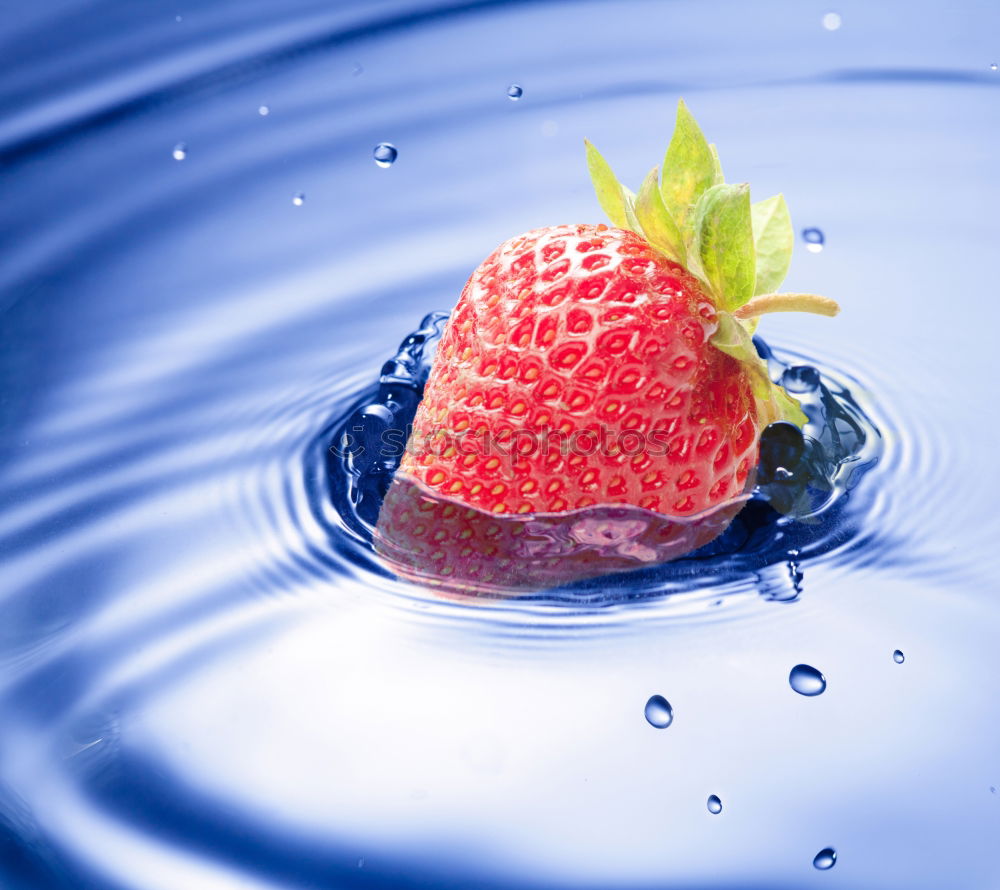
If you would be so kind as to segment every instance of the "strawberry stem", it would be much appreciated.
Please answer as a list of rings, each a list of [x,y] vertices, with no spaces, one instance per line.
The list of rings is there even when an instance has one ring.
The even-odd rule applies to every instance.
[[[839,314],[840,308],[835,300],[817,295],[805,293],[772,293],[754,297],[733,312],[733,316],[744,320],[775,312],[807,312],[831,317]]]

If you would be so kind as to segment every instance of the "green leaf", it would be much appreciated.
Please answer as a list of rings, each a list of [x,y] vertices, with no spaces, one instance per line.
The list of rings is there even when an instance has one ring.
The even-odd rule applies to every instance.
[[[636,195],[627,186],[621,186],[624,203],[626,222],[625,228],[640,234],[642,230],[635,213]]]
[[[788,209],[782,194],[751,205],[752,225],[756,257],[756,281],[754,291],[755,295],[771,293],[777,290],[787,274],[794,246],[794,234]]]
[[[626,210],[626,203],[622,188],[610,166],[597,150],[589,141],[585,140],[588,168],[598,200],[602,208],[614,226],[621,228],[629,228]]]
[[[788,421],[802,428],[808,423],[808,418],[802,410],[799,402],[791,396],[779,385],[772,384],[772,397],[779,414],[779,419]]]
[[[716,331],[710,339],[711,344],[723,352],[738,360],[743,362],[760,364],[760,358],[753,343],[752,338],[743,323],[727,312],[719,312],[718,317],[718,326]]]
[[[682,100],[678,104],[675,128],[663,162],[663,179],[661,190],[664,203],[679,227],[683,230],[694,206],[704,191],[715,184],[717,166],[711,150],[700,128]]]
[[[683,238],[677,225],[664,204],[659,189],[659,168],[653,168],[644,180],[635,203],[635,216],[647,241],[660,253],[679,263],[684,264],[686,260],[686,250]]]
[[[712,155],[715,171],[714,184],[721,184],[725,182],[723,171],[719,157],[717,148],[714,143],[709,143],[709,149]]]
[[[702,195],[695,210],[694,223],[698,247],[698,253],[705,276],[716,295],[718,308],[729,311],[739,308],[753,296],[755,281],[755,257],[748,184],[733,185],[721,184],[713,186]]]

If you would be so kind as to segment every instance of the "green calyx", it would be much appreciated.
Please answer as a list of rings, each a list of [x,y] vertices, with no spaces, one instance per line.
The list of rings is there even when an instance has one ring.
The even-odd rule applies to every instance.
[[[708,142],[682,99],[678,105],[675,128],[665,156],[661,176],[659,167],[649,171],[637,195],[619,183],[608,163],[588,140],[586,144],[588,168],[600,203],[613,225],[636,232],[665,257],[682,265],[700,280],[719,311],[719,327],[711,341],[715,347],[745,363],[750,370],[762,422],[784,418],[800,425],[806,420],[797,403],[769,379],[750,339],[760,315],[776,311],[804,311],[833,316],[840,309],[834,301],[811,294],[783,294],[775,292],[787,274],[794,245],[794,233],[785,199],[780,194],[752,205],[749,184],[725,184],[716,148]]]

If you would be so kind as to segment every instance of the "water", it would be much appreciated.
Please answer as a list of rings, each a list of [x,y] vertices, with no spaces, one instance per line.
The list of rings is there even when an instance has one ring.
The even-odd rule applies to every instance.
[[[813,860],[813,866],[818,870],[826,871],[834,867],[837,861],[837,852],[832,848],[825,848],[817,853]]]
[[[373,149],[373,158],[377,166],[384,168],[388,168],[396,161],[398,154],[397,148],[389,143],[380,143]]]
[[[905,660],[905,656],[902,651],[897,649],[893,653],[893,660],[898,664],[902,664]]]
[[[810,697],[822,694],[827,689],[827,682],[823,674],[811,665],[799,664],[792,668],[789,674],[789,684],[793,690],[801,695]]]
[[[673,711],[669,702],[662,695],[655,695],[650,697],[645,706],[644,712],[646,719],[650,725],[656,728],[661,729],[669,727],[673,721]]]
[[[818,253],[823,250],[825,242],[825,235],[821,229],[814,227],[810,227],[802,230],[802,238],[806,245],[806,249],[813,253]]]
[[[56,0],[12,10],[0,23],[0,186],[0,306],[3,310],[0,496],[0,883],[15,890],[448,886],[982,888],[999,885],[996,739],[1000,705],[980,678],[998,672],[998,630],[992,338],[998,319],[992,263],[998,199],[995,44],[1000,10],[962,2],[942,27],[931,4],[839,4],[840,29],[822,27],[823,7],[790,15],[788,4],[583,2],[485,3],[202,2],[194,5]],[[381,365],[430,310],[449,310],[470,270],[504,238],[540,224],[601,219],[582,168],[582,139],[589,136],[633,186],[659,160],[677,97],[683,95],[720,151],[730,179],[751,181],[757,198],[784,191],[798,229],[819,226],[826,238],[819,254],[799,239],[787,288],[834,295],[845,309],[837,319],[768,317],[760,330],[779,358],[850,391],[884,434],[884,456],[815,524],[747,524],[743,549],[537,596],[479,601],[437,597],[392,576],[330,498],[325,457],[336,424],[372,398]],[[808,704],[784,683],[792,664],[817,664],[835,683]],[[660,689],[680,718],[654,732],[639,710]],[[383,140],[399,147],[404,161],[380,170],[370,153]],[[809,864],[825,844],[843,855],[822,875]],[[725,820],[705,816],[706,792],[724,791]],[[509,83],[527,86],[520,103],[503,100]],[[886,657],[898,645],[908,654],[903,668]]]
[[[721,800],[717,795],[713,794],[707,798],[707,810],[714,815],[717,815],[721,813],[723,808]]]

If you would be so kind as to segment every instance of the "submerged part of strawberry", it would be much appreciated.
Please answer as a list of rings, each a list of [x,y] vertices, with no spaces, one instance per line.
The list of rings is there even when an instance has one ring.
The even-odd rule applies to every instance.
[[[756,461],[758,418],[749,372],[740,361],[707,344],[718,328],[717,311],[698,280],[632,232],[603,226],[567,225],[528,232],[501,245],[471,276],[444,333],[401,469],[435,492],[493,513],[559,512],[599,504],[629,504],[675,516],[691,516],[740,494]]]
[[[515,594],[554,587],[594,577],[643,568],[669,561],[708,544],[726,529],[749,495],[741,497],[699,515],[681,520],[631,506],[597,506],[560,513],[524,516],[494,515],[442,496],[404,474],[397,474],[385,499],[374,538],[374,546],[395,574],[435,590],[464,596]]]

